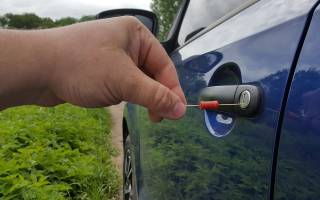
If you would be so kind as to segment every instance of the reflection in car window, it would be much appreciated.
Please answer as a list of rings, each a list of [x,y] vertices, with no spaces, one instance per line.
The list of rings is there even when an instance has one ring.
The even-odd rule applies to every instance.
[[[228,13],[235,9],[239,7],[243,4],[249,0],[227,0],[229,1],[221,0],[191,0],[182,23],[180,31],[178,38],[178,44],[181,45],[187,40],[205,28],[209,25],[215,22]]]

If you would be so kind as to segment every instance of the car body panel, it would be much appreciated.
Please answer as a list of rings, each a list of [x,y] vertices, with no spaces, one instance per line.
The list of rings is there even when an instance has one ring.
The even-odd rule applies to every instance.
[[[181,84],[186,95],[188,103],[193,104],[197,103],[200,90],[211,85],[215,85],[241,83],[257,85],[263,89],[263,106],[261,114],[254,118],[244,118],[208,112],[206,118],[204,112],[194,108],[189,109],[183,119],[176,121],[170,121],[166,120],[158,124],[149,122],[147,112],[144,108],[128,103],[125,114],[133,144],[136,176],[137,176],[139,199],[266,199],[268,196],[274,144],[280,109],[289,73],[306,21],[308,13],[316,1],[312,0],[306,1],[273,0],[271,1],[260,1],[174,52],[171,57],[177,68]],[[238,81],[233,77],[223,79],[218,81],[210,79],[217,71],[226,65],[240,71],[241,75]],[[222,137],[213,136],[211,128],[222,135]]]
[[[319,34],[320,26],[320,8],[319,5],[313,16],[299,59],[291,87],[285,113],[280,142],[277,174],[275,192],[275,199],[307,199],[311,200],[316,199],[320,199],[320,174],[319,170],[320,162],[320,108],[319,104],[320,94],[320,38]]]

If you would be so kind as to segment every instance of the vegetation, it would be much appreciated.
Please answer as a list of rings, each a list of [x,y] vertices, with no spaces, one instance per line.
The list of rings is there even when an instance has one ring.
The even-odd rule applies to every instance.
[[[151,6],[152,10],[157,14],[159,21],[159,38],[161,41],[165,40],[167,35],[170,30],[171,26],[182,1],[183,0],[153,0]]]
[[[79,22],[93,20],[95,16],[84,16],[79,19],[78,19],[71,17],[67,17],[55,20],[53,20],[50,18],[44,17],[46,18],[42,18],[33,13],[16,14],[8,13],[0,17],[0,26],[3,27],[7,28],[28,29],[32,29],[49,28],[68,25]]]
[[[115,197],[119,187],[119,179],[110,158],[114,152],[111,147],[108,137],[110,130],[110,126],[109,114],[103,109],[83,109],[68,105],[62,105],[54,108],[43,108],[32,106],[9,109],[0,113],[0,198],[7,199],[108,199]]]

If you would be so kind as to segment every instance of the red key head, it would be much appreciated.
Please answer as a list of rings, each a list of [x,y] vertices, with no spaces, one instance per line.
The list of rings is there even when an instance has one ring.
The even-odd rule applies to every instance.
[[[200,101],[199,108],[202,110],[217,110],[219,107],[219,102],[217,101]]]

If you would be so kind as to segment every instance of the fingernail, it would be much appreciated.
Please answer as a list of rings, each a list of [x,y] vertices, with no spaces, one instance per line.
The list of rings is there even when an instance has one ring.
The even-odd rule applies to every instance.
[[[174,108],[171,113],[171,117],[175,119],[182,117],[184,115],[186,108],[185,109],[185,104],[181,103],[183,102],[178,102],[174,107]]]

